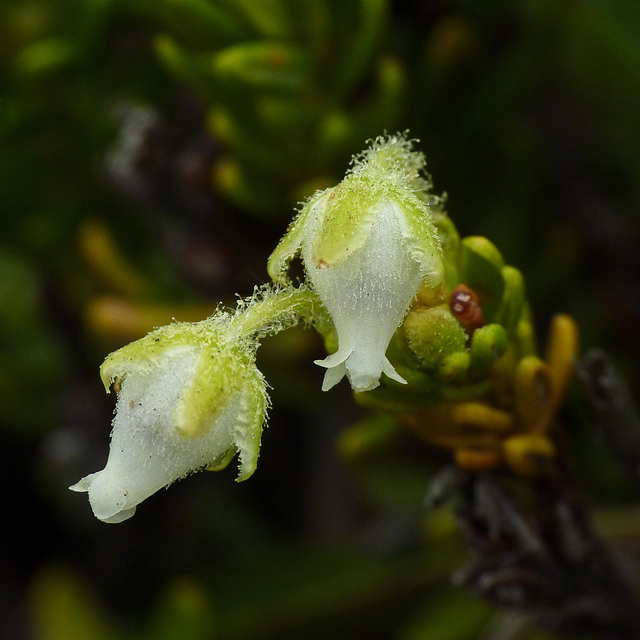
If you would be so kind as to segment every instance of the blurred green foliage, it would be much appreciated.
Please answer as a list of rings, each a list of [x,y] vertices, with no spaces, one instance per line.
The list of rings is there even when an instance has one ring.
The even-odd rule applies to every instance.
[[[295,331],[264,349],[262,366],[273,387],[275,410],[264,441],[261,469],[248,487],[237,488],[226,476],[184,481],[119,530],[91,522],[86,503],[66,493],[66,486],[95,467],[106,442],[112,405],[101,394],[98,366],[108,351],[173,317],[188,320],[266,278],[266,258],[285,228],[296,200],[339,179],[351,154],[362,148],[365,138],[407,127],[426,150],[436,189],[449,192],[449,211],[462,235],[483,234],[525,275],[535,317],[543,328],[552,312],[564,309],[578,319],[585,343],[608,347],[637,388],[640,351],[640,269],[638,209],[640,202],[640,7],[626,0],[479,2],[245,0],[4,0],[0,27],[0,426],[3,522],[0,541],[10,552],[0,571],[0,613],[10,637],[48,639],[144,637],[227,638],[345,637],[418,639],[487,637],[493,615],[463,594],[443,589],[447,573],[463,560],[459,542],[446,526],[437,535],[421,511],[421,496],[437,463],[415,442],[380,437],[366,460],[352,460],[349,470],[333,456],[333,440],[343,428],[363,417],[346,395],[322,396],[315,373],[302,366],[319,347],[310,335]],[[602,502],[621,501],[629,493],[608,455],[596,446],[576,402],[567,409],[577,466],[588,490]],[[30,597],[30,632],[20,603]]]

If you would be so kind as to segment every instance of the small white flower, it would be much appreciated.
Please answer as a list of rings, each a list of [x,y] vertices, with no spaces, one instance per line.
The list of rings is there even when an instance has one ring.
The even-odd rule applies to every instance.
[[[222,315],[197,324],[178,323],[162,328],[110,355],[100,370],[107,389],[114,380],[120,385],[108,459],[104,470],[85,477],[70,489],[77,491],[87,491],[95,517],[111,524],[132,517],[138,504],[155,492],[190,473],[206,467],[217,469],[223,468],[235,454],[239,454],[239,481],[248,478],[256,468],[262,428],[268,401],[265,382],[254,363],[255,345],[232,339],[224,329],[229,317]]]
[[[439,205],[439,199],[428,193],[431,184],[421,173],[425,164],[424,156],[412,150],[411,142],[401,135],[376,139],[368,150],[354,160],[354,165],[343,181],[335,187],[316,194],[307,202],[269,260],[269,273],[276,282],[284,281],[289,261],[300,251],[308,278],[331,316],[338,338],[338,351],[315,363],[327,368],[322,389],[328,390],[347,375],[354,390],[360,393],[377,387],[382,373],[399,382],[404,383],[385,355],[390,340],[402,321],[418,289],[423,283],[436,287],[443,278],[443,258],[430,207]]]

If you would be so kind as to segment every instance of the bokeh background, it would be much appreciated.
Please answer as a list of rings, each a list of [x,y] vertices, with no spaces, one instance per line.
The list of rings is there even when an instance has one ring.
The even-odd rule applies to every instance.
[[[349,425],[372,418],[354,405],[345,386],[327,395],[319,391],[322,372],[310,362],[323,351],[315,335],[296,329],[264,342],[259,362],[272,388],[273,407],[256,475],[244,484],[234,484],[234,470],[198,474],[149,499],[130,522],[109,526],[94,520],[85,497],[66,488],[105,463],[114,397],[105,395],[97,371],[106,354],[171,319],[198,320],[267,279],[265,262],[302,198],[341,179],[351,156],[379,133],[409,130],[426,153],[436,192],[448,192],[448,210],[463,235],[486,234],[525,275],[542,344],[551,314],[562,309],[578,319],[584,346],[604,346],[638,391],[640,347],[640,4],[629,0],[523,0],[516,2],[441,0],[4,0],[0,9],[0,609],[0,636],[17,640],[358,638],[455,640],[496,637],[504,618],[449,582],[466,555],[449,511],[426,514],[421,503],[429,480],[446,459],[378,420],[381,440],[355,456],[341,434]],[[632,554],[639,541],[634,497],[612,458],[599,446],[575,388],[565,410],[576,472],[615,550]],[[513,638],[543,638],[524,625]]]

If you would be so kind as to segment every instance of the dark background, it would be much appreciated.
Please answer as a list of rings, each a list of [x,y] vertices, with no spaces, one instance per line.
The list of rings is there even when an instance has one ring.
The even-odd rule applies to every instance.
[[[224,0],[4,0],[0,28],[0,616],[4,637],[67,640],[92,638],[207,639],[337,638],[460,639],[486,637],[497,614],[449,584],[448,574],[466,558],[449,513],[425,514],[421,502],[430,477],[445,459],[402,436],[364,460],[343,460],[334,443],[342,429],[366,417],[343,386],[324,396],[319,390],[322,372],[310,362],[323,353],[316,336],[296,329],[267,341],[258,355],[274,402],[257,473],[245,484],[234,484],[234,469],[191,477],[143,503],[133,519],[115,527],[94,520],[85,497],[66,488],[105,463],[114,398],[104,394],[97,370],[107,353],[172,319],[198,320],[267,279],[266,260],[291,218],[295,204],[315,188],[336,183],[368,137],[406,129],[420,139],[437,192],[447,191],[449,213],[463,235],[487,235],[524,274],[541,342],[553,312],[568,311],[580,324],[583,345],[607,348],[635,391],[639,382],[640,5],[625,0],[431,1],[366,2],[275,0],[255,3]],[[564,409],[577,473],[606,533],[620,552],[635,549],[638,531],[634,499],[614,461],[597,443],[575,388]],[[267,45],[262,59],[246,55],[255,42]]]

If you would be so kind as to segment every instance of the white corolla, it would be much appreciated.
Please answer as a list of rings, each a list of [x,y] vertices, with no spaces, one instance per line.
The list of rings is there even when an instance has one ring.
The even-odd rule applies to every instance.
[[[335,187],[317,193],[305,204],[269,260],[269,273],[275,282],[285,282],[289,261],[300,252],[308,279],[329,312],[338,337],[338,350],[327,358],[315,362],[327,369],[323,384],[324,391],[330,389],[346,375],[356,392],[368,391],[378,386],[382,373],[399,382],[404,382],[386,357],[386,351],[393,334],[402,322],[417,291],[423,283],[435,287],[442,281],[444,271],[442,253],[431,207],[440,200],[429,192],[431,184],[424,172],[425,160],[423,154],[413,151],[411,142],[402,135],[377,138],[364,153],[354,159],[353,166],[342,182]]]
[[[96,518],[116,524],[132,516],[138,504],[157,491],[190,473],[206,467],[216,469],[224,468],[237,452],[239,459],[239,481],[248,478],[256,468],[262,429],[268,400],[265,382],[254,363],[255,345],[225,338],[225,316],[194,324],[178,323],[160,329],[110,355],[101,368],[101,375],[107,389],[113,384],[117,387],[118,397],[107,464],[103,470],[87,476],[70,488],[75,491],[86,491]]]

